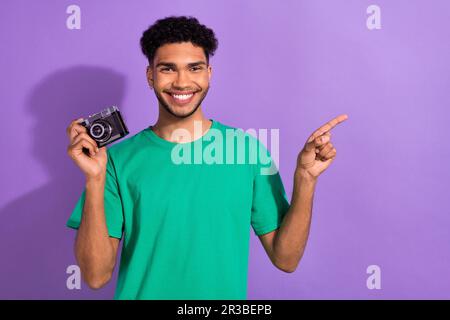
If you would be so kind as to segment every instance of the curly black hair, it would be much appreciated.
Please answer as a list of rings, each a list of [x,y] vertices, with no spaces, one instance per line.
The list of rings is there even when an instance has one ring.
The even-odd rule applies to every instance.
[[[141,50],[148,60],[150,65],[152,64],[156,52],[158,48],[165,44],[171,43],[190,42],[195,45],[203,48],[208,64],[209,62],[209,57],[213,56],[218,46],[218,41],[215,36],[213,30],[199,23],[199,22],[195,17],[187,16],[170,16],[156,21],[156,22],[143,32],[140,42]]]

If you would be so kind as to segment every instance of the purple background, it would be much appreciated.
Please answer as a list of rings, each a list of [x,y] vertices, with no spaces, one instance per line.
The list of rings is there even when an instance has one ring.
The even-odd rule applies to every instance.
[[[157,19],[170,15],[193,15],[216,32],[220,47],[212,59],[213,73],[211,89],[203,104],[205,114],[226,124],[243,128],[280,128],[280,170],[289,198],[292,190],[292,176],[297,154],[312,131],[339,114],[348,113],[349,119],[333,130],[332,140],[338,151],[336,161],[320,177],[316,189],[311,232],[306,252],[296,272],[287,275],[272,266],[259,241],[252,231],[249,270],[248,299],[337,299],[450,298],[450,210],[448,185],[450,156],[448,144],[450,64],[450,1],[316,1],[3,1],[0,14],[1,52],[0,108],[2,121],[1,150],[0,298],[49,299],[110,299],[113,295],[115,280],[99,291],[90,290],[83,282],[81,291],[66,289],[66,266],[76,263],[73,251],[75,232],[64,226],[84,186],[84,177],[66,154],[67,140],[65,129],[70,121],[114,104],[120,106],[132,135],[156,121],[157,103],[145,80],[146,61],[139,48],[139,39],[143,30]],[[66,9],[71,3],[81,6],[81,30],[66,29]],[[366,9],[371,3],[381,6],[382,30],[368,30]],[[381,267],[381,290],[368,290],[366,268],[373,263]]]

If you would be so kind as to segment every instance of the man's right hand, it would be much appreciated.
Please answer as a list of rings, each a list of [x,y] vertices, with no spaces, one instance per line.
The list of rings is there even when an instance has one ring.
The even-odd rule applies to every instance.
[[[79,123],[84,119],[82,117],[71,122],[66,131],[70,142],[67,151],[68,154],[85,175],[87,179],[100,179],[105,177],[106,173],[106,165],[108,160],[107,157],[106,146],[98,148],[96,143],[87,133],[87,129]],[[89,149],[89,156],[83,152],[83,148]]]

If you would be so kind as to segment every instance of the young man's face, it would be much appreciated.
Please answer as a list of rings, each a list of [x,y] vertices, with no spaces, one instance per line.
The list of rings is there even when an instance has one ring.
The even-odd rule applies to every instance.
[[[147,76],[150,86],[153,87],[160,104],[166,111],[175,116],[181,118],[186,118],[195,112],[198,108],[208,92],[211,73],[211,66],[207,64],[205,53],[201,47],[195,46],[190,42],[166,44],[157,49],[152,66],[147,67]]]

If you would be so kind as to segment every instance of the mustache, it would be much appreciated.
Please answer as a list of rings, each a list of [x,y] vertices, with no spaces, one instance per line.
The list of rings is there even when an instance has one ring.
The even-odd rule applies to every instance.
[[[201,92],[202,90],[203,89],[195,88],[186,88],[180,89],[172,88],[174,89],[169,89],[161,90],[166,93],[170,93],[177,92],[175,93],[188,92],[192,92],[196,93],[197,92]]]

